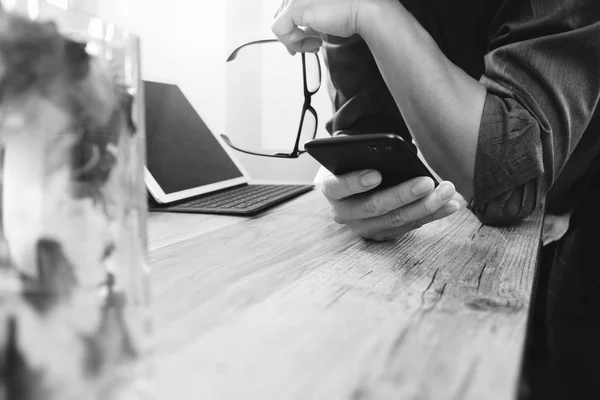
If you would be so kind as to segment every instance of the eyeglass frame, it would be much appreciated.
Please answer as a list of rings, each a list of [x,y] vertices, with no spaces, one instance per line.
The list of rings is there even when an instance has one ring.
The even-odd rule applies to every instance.
[[[307,84],[306,61],[306,57],[305,53],[300,53],[302,58],[303,84],[304,100],[302,109],[300,122],[293,150],[289,153],[260,153],[243,149],[233,144],[227,135],[223,134],[220,135],[224,142],[232,148],[243,153],[253,155],[265,157],[284,158],[296,158],[307,152],[299,149],[306,112],[310,112],[315,117],[315,126],[312,139],[316,137],[318,125],[318,116],[316,111],[311,104],[311,97],[317,93],[321,86],[322,74],[320,59],[317,53],[314,53],[317,60],[319,83],[316,89],[311,92],[308,88]],[[241,49],[251,45],[279,42],[277,39],[261,39],[263,40],[252,41],[244,44],[236,48],[225,61],[230,62],[234,60]]]

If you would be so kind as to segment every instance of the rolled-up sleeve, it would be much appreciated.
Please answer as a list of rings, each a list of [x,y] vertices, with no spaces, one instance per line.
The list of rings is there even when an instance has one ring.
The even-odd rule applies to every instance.
[[[491,34],[490,50],[485,58],[485,72],[479,81],[488,89],[480,127],[475,165],[474,196],[468,206],[482,222],[495,225],[513,224],[521,220],[534,210],[557,178],[586,129],[598,104],[600,93],[600,7],[595,0],[533,0],[529,2],[507,0],[494,19]]]
[[[412,138],[392,95],[384,81],[368,46],[360,36],[356,35],[349,38],[328,37],[324,50],[325,61],[329,73],[328,88],[334,109],[334,113],[331,119],[327,122],[326,127],[330,134],[342,133],[346,134],[385,133],[394,133],[402,136],[405,141],[412,143]]]

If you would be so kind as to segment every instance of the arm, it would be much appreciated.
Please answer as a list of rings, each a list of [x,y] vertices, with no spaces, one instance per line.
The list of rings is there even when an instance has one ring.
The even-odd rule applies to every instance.
[[[559,174],[590,120],[600,95],[600,9],[590,0],[579,0],[568,6],[545,0],[532,1],[532,15],[521,5],[508,2],[497,25],[492,27],[491,50],[485,60],[486,71],[480,81],[473,80],[445,57],[428,34],[397,1],[368,2],[360,32],[371,49],[384,78],[421,151],[429,163],[441,176],[454,182],[459,192],[472,201],[472,208],[481,219],[490,223],[515,223],[534,209]]]
[[[287,46],[298,51],[314,50],[303,40],[301,25],[322,33],[346,37],[360,32],[368,43],[390,92],[429,164],[444,178],[451,178],[470,201],[470,207],[483,222],[494,224],[514,223],[528,215],[543,198],[579,142],[597,106],[600,94],[600,14],[595,0],[534,0],[527,2],[503,0],[489,28],[489,52],[485,58],[485,73],[479,81],[470,78],[446,59],[429,36],[397,0],[284,0],[284,4],[273,25],[273,31]],[[350,186],[344,178],[340,183]]]
[[[468,199],[473,197],[473,180],[478,133],[486,91],[482,85],[448,60],[431,37],[416,20],[398,1],[366,2],[364,29],[359,32],[371,50],[386,82],[421,152],[431,167],[443,178],[453,182],[461,194]]]

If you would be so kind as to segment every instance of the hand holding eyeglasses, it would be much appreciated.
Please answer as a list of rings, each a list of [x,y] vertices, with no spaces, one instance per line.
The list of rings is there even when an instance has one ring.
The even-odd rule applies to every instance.
[[[275,15],[275,19],[272,25],[272,30],[281,42],[294,52],[313,52],[318,50],[322,43],[319,34],[324,34],[342,37],[349,37],[360,32],[360,27],[363,10],[378,0],[283,0]]]
[[[380,182],[381,178],[379,173],[375,171],[360,171],[336,176],[330,174],[322,180],[322,190],[330,204],[335,222],[348,226],[355,234],[364,238],[378,241],[391,240],[403,235],[426,224],[453,214],[460,208],[459,198],[452,183],[445,181],[435,188],[433,182],[430,178],[416,178],[398,185],[378,191],[372,191]]]

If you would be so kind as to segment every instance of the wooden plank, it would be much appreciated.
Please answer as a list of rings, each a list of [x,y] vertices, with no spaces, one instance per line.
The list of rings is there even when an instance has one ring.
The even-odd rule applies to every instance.
[[[190,238],[196,236],[209,233],[222,228],[247,220],[252,217],[229,216],[223,215],[175,213],[153,211],[148,213],[149,250],[152,251]],[[287,205],[301,203],[314,198],[318,195],[317,191],[313,191],[298,197],[280,205],[274,207],[257,216],[260,217],[283,211]]]
[[[151,253],[155,302],[159,398],[196,399],[511,399],[516,389],[541,226],[540,210],[519,227],[499,229],[482,226],[466,209],[447,219],[426,226],[392,243],[363,242],[332,222],[324,200],[318,199],[289,206],[258,220],[248,220],[201,235],[188,237]]]
[[[268,296],[280,285],[284,285],[297,279],[309,270],[317,268],[319,263],[339,253],[360,240],[353,237],[340,226],[333,224],[328,210],[323,205],[322,199],[317,199],[317,209],[313,201],[299,202],[288,205],[284,212],[274,212],[259,219],[248,219],[205,235],[194,236],[150,253],[155,308],[159,325],[179,334],[176,339],[172,338],[176,347],[181,345],[187,329],[207,329],[218,322],[221,314],[244,308],[252,302],[260,300],[262,295]],[[190,322],[185,330],[172,324]],[[324,236],[330,240],[322,240]]]
[[[206,234],[218,229],[235,224],[243,220],[243,217],[210,215],[204,214],[190,214],[159,212],[150,212],[148,216],[148,234],[149,250],[152,251],[199,235]]]

